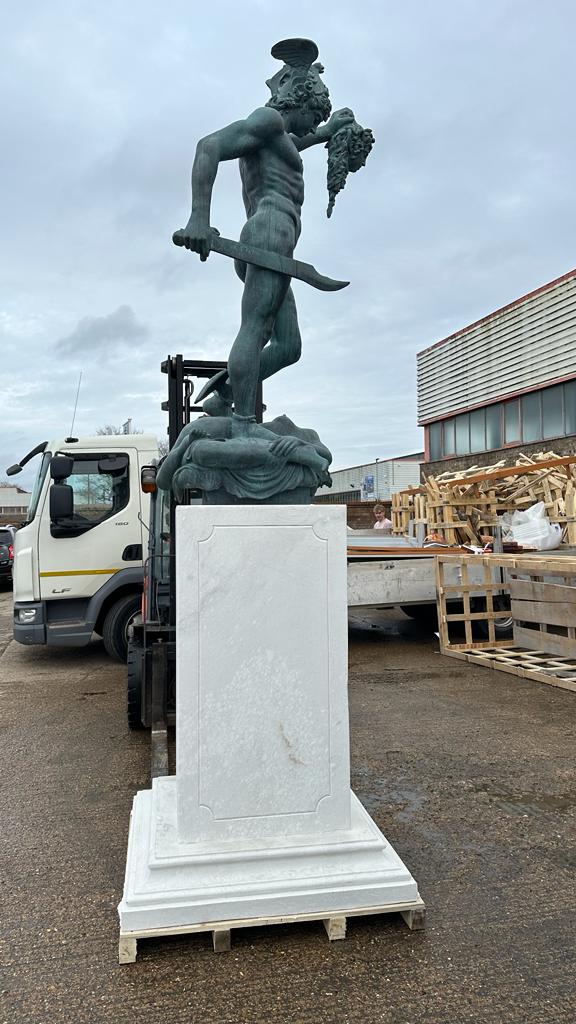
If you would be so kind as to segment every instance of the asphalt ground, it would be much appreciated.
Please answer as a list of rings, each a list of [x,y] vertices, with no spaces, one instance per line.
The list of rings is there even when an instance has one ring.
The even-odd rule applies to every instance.
[[[357,618],[350,632],[350,692],[353,787],[418,881],[428,908],[427,930],[411,933],[398,915],[349,920],[347,940],[329,944],[320,922],[234,932],[232,953],[214,954],[208,934],[139,942],[136,965],[117,965],[117,905],[121,897],[129,816],[134,792],[149,785],[149,751],[147,734],[130,734],[124,722],[124,670],[107,659],[99,641],[82,650],[33,649],[10,643],[11,594],[0,593],[1,786],[2,967],[0,1023],[13,1024],[133,1024],[262,1024],[272,1022],[355,1024],[572,1023],[576,1017],[574,950],[576,780],[574,774],[576,694],[439,656],[436,637],[423,635],[400,614],[381,616],[379,621]]]

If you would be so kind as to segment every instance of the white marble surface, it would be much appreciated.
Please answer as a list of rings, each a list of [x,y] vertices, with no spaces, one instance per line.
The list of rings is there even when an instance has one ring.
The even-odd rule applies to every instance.
[[[345,510],[341,507],[303,506],[199,506],[177,509],[177,761],[179,834],[184,841],[295,834],[349,827],[349,757],[348,746]]]
[[[352,911],[373,907],[380,911],[388,905],[411,904],[420,898],[415,880],[354,795],[349,793],[351,816],[349,829],[283,840],[275,839],[183,843],[178,837],[176,821],[176,778],[155,779],[152,791],[137,793],[132,814],[124,895],[119,908],[121,933],[180,928],[216,922]]]
[[[119,907],[121,935],[208,926],[213,922],[255,921],[281,917],[379,912],[418,904],[417,883],[349,788],[347,670],[346,532],[344,508],[321,506],[213,506],[178,509],[177,732],[177,776],[155,780],[152,790],[137,793],[131,818],[124,895]]]

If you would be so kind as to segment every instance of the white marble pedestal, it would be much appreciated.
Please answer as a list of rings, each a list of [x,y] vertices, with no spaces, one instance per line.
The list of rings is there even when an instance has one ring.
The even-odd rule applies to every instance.
[[[413,878],[350,789],[348,735],[346,547],[345,509],[326,506],[205,506],[177,510],[177,775],[154,780],[152,790],[136,794],[131,819],[124,894],[120,907],[120,962],[135,960],[137,938],[179,932],[212,931],[216,948],[228,948],[231,928],[286,920],[323,919],[331,938],[343,938],[346,916],[400,910],[411,927],[423,926],[423,905]]]

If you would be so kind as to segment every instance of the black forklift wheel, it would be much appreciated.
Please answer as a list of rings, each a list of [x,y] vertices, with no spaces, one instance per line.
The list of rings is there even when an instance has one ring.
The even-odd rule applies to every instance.
[[[142,719],[143,683],[144,649],[140,645],[129,640],[127,655],[127,719],[130,730],[140,730],[144,728]]]

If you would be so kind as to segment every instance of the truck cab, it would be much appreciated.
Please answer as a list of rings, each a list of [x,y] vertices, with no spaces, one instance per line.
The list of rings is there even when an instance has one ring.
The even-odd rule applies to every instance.
[[[25,645],[86,646],[94,632],[102,636],[106,652],[118,660],[126,660],[128,627],[140,609],[143,577],[143,554],[148,544],[149,497],[140,488],[141,468],[158,458],[157,438],[149,435],[127,434],[61,439],[43,443],[8,472],[12,475],[35,454],[41,457],[31,497],[27,522],[16,534],[14,548],[13,587],[14,597],[14,639]]]

